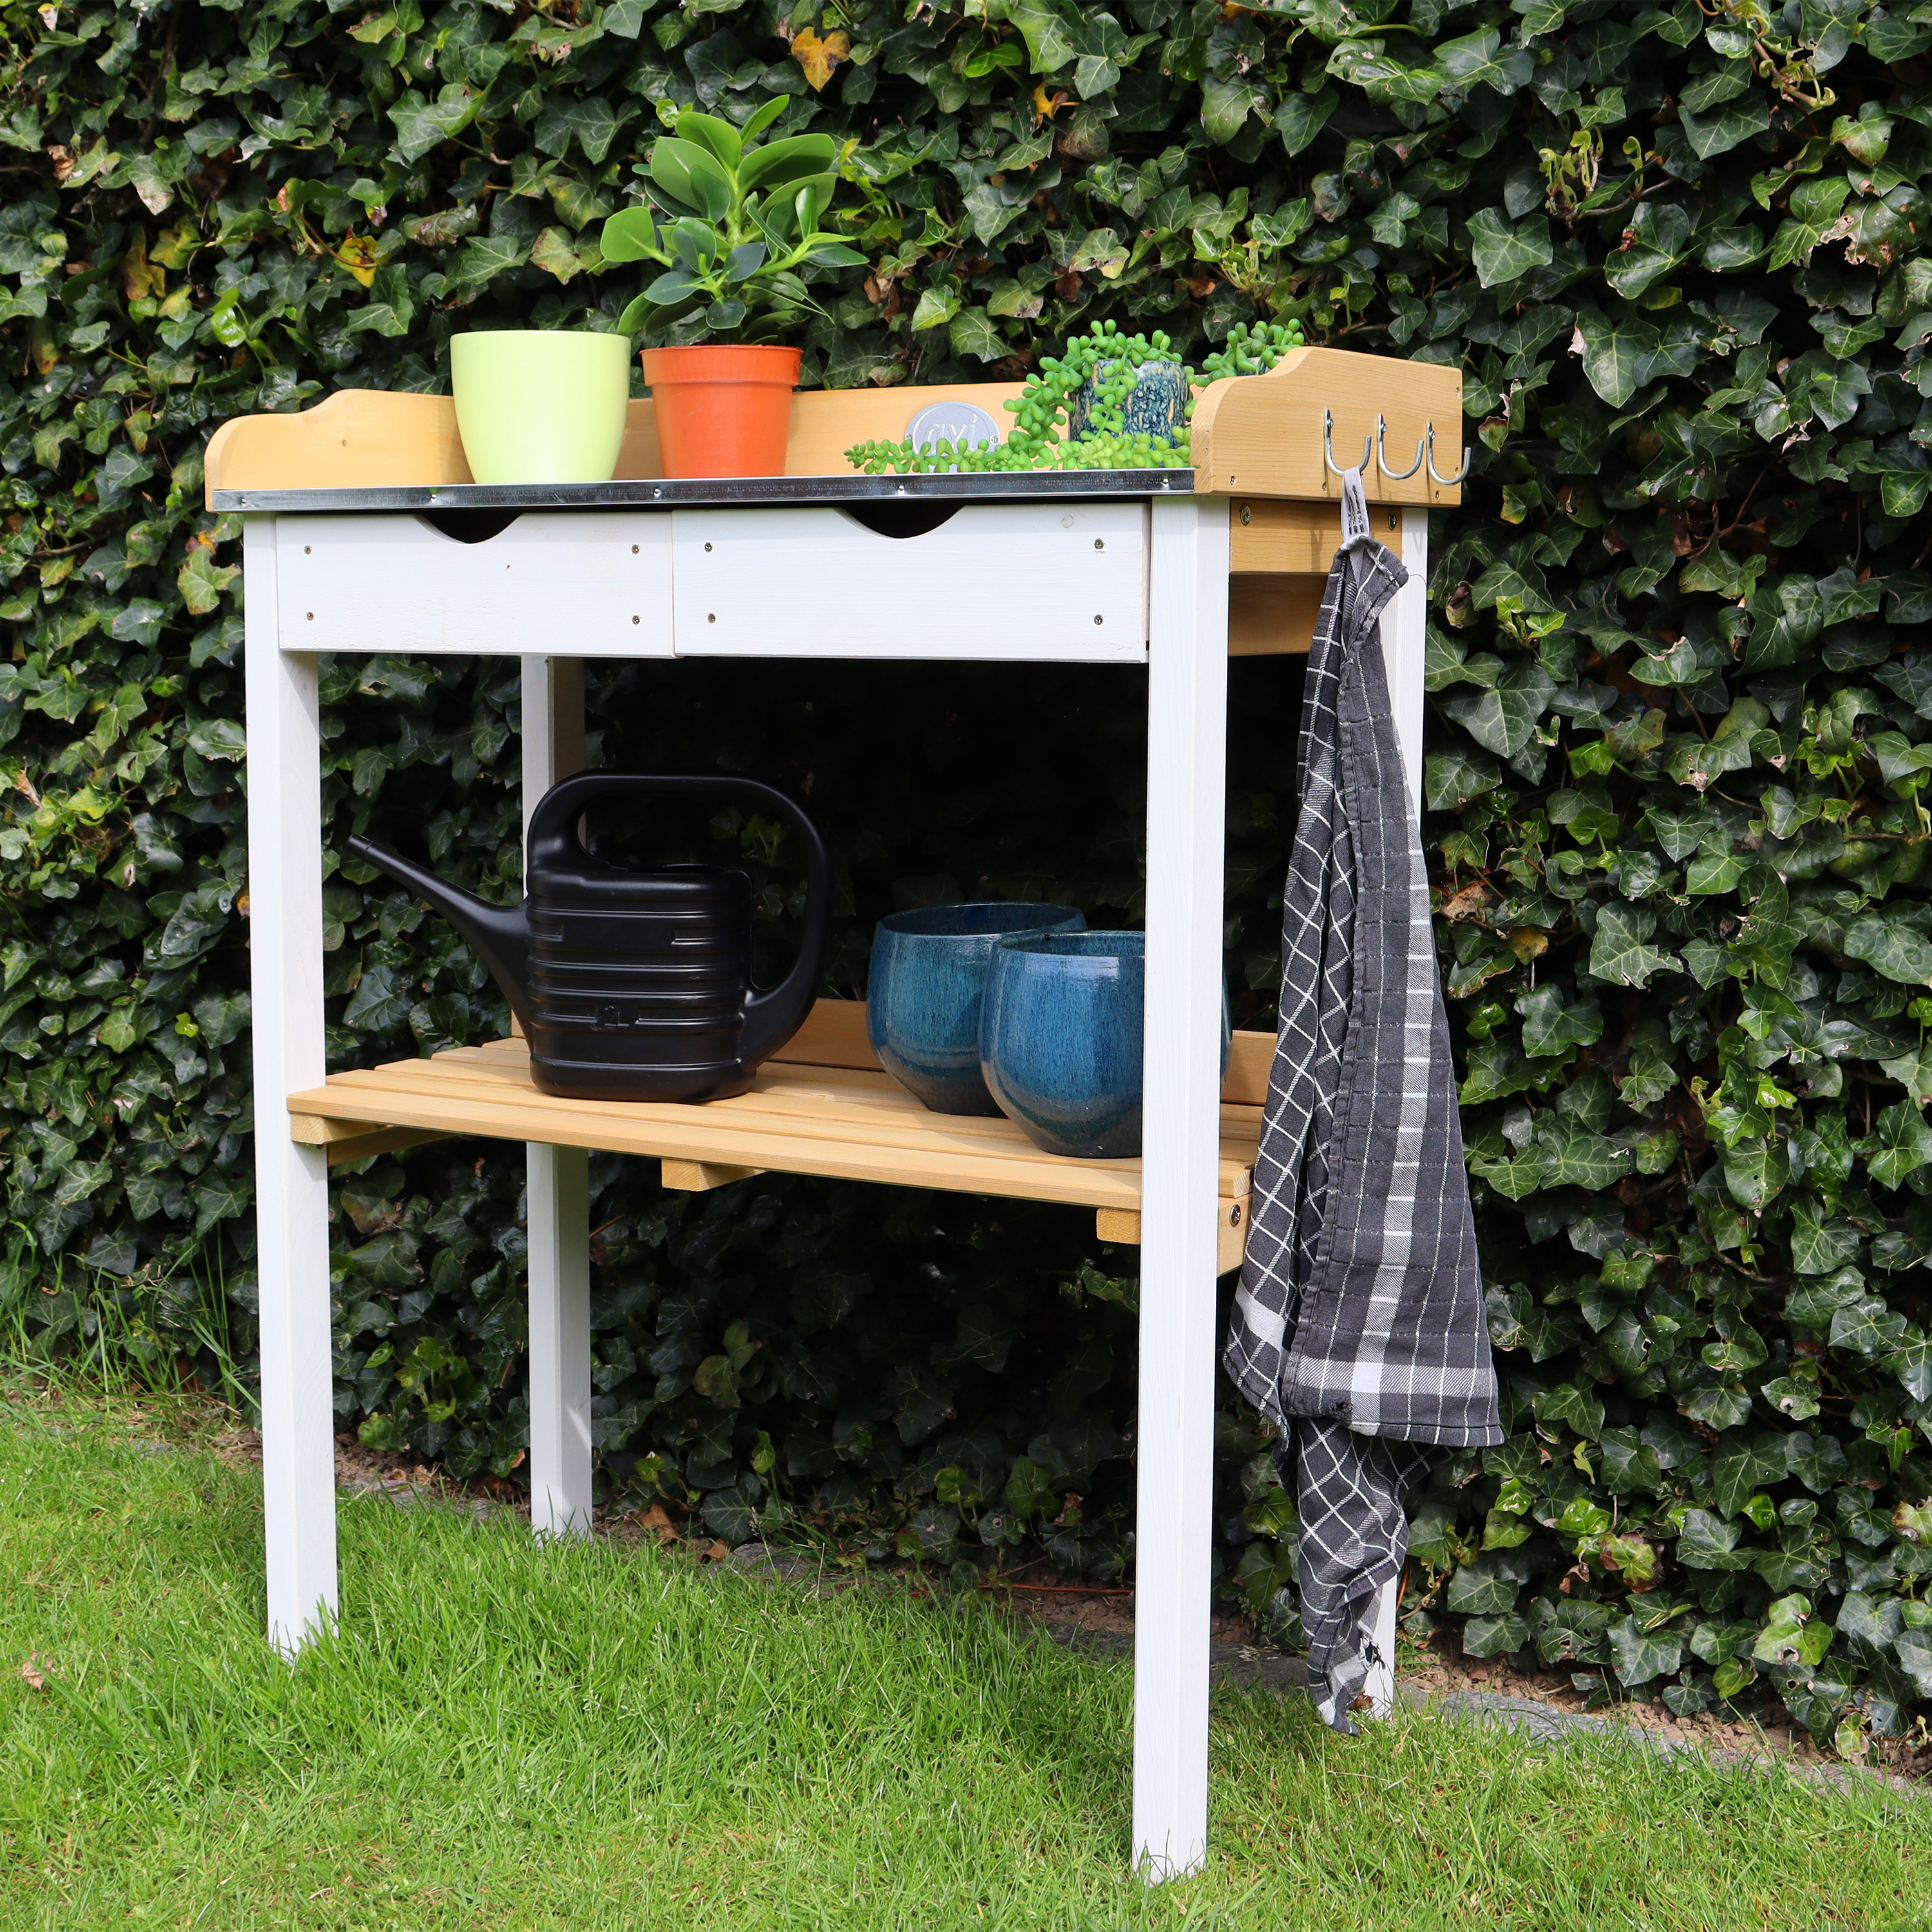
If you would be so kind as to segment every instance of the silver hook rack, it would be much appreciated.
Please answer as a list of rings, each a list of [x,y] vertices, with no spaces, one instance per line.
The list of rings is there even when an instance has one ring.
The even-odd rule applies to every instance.
[[[1462,466],[1454,476],[1444,476],[1438,471],[1434,462],[1435,432],[1432,421],[1428,425],[1424,440],[1430,476],[1438,485],[1449,487],[1460,484],[1469,474],[1474,452],[1466,445]]]
[[[1329,471],[1339,476],[1346,476],[1346,470],[1335,462],[1332,449],[1333,417],[1331,411],[1324,409],[1324,452],[1326,466]],[[1365,436],[1363,453],[1357,468],[1365,471],[1370,464],[1374,442],[1373,437]]]
[[[1392,480],[1402,481],[1413,477],[1422,466],[1428,446],[1428,436],[1419,440],[1414,460],[1406,470],[1396,472],[1387,464],[1385,452],[1386,423],[1384,416],[1378,415],[1375,444],[1376,462],[1382,474]]]

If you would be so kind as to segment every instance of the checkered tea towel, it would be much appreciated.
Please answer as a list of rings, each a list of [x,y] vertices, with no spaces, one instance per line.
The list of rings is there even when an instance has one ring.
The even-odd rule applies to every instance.
[[[1366,537],[1338,554],[1327,585],[1309,666],[1300,740],[1299,818],[1285,898],[1280,1028],[1254,1178],[1254,1212],[1224,1362],[1237,1387],[1284,1432],[1277,1454],[1300,1506],[1299,1575],[1318,1701],[1340,1730],[1366,1669],[1366,1621],[1381,1585],[1399,1574],[1406,1551],[1406,1495],[1426,1460],[1400,1444],[1466,1446],[1500,1442],[1498,1402],[1420,840],[1410,807],[1379,643],[1378,618],[1407,574],[1388,550]]]

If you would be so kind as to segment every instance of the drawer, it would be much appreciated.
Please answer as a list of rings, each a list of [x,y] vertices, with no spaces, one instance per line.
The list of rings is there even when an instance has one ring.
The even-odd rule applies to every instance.
[[[283,650],[420,653],[541,653],[580,657],[668,656],[672,652],[670,520],[663,512],[526,512],[485,542],[463,542],[413,514],[382,514],[281,518],[277,520],[275,596]]]
[[[1147,657],[1148,517],[1144,503],[1045,502],[965,505],[922,535],[887,536],[836,506],[674,510],[675,647],[678,655],[1139,662]],[[900,513],[915,506],[880,503],[879,513]]]

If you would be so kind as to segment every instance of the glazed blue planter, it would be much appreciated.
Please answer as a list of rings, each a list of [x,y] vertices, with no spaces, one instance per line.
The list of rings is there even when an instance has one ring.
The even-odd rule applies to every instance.
[[[1124,432],[1130,436],[1144,433],[1157,439],[1172,440],[1186,424],[1190,392],[1184,364],[1171,362],[1150,362],[1140,365],[1124,409]],[[1090,378],[1072,397],[1068,407],[1068,434],[1074,438],[1086,434],[1092,425],[1092,412],[1097,398],[1096,383]],[[1099,364],[1100,373],[1110,372],[1115,365],[1110,362]]]
[[[1142,1152],[1145,934],[1137,931],[1021,934],[1000,940],[994,947],[982,1017],[981,1058],[987,1086],[1000,1108],[1043,1151],[1074,1158],[1112,1159],[1136,1157]],[[1224,1072],[1229,1043],[1229,1015],[1223,990],[1221,1062]]]
[[[1032,931],[1077,932],[1084,927],[1084,915],[1071,906],[1047,903],[1000,902],[928,908],[892,915],[879,922],[875,934],[868,985],[867,1020],[871,1046],[888,1072],[933,1112],[994,1116],[999,1112],[981,1075],[980,1054],[981,1006],[989,955],[1000,935]]]
[[[1071,1157],[1104,1159],[1137,1156],[1142,1148],[1144,934],[1138,932],[1097,932],[1016,936],[994,947],[982,1017],[980,1052],[986,1084],[1000,1107],[1042,1150]]]

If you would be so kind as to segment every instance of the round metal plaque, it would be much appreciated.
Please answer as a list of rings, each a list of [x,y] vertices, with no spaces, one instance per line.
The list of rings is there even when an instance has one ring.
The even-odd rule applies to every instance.
[[[931,404],[917,412],[907,426],[906,438],[915,448],[929,448],[944,440],[956,447],[998,446],[1003,440],[1000,425],[993,416],[979,406],[964,401],[948,400]]]

